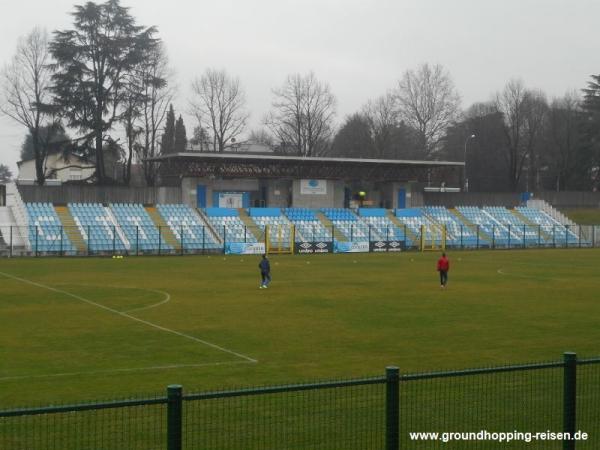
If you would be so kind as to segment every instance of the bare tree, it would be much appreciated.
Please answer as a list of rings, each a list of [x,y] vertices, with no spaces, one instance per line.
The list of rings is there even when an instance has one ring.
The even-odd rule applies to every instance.
[[[399,121],[398,113],[395,99],[393,94],[389,93],[374,100],[370,100],[363,109],[363,115],[367,118],[372,134],[373,146],[375,153],[374,157],[378,158],[391,157],[393,153],[394,139],[398,127]]]
[[[538,91],[527,90],[521,80],[510,80],[502,92],[496,95],[495,105],[498,111],[503,114],[505,141],[505,157],[508,168],[508,176],[511,189],[517,191],[521,182],[524,174],[528,177],[524,187],[529,188],[529,176],[533,177],[532,188],[538,184],[538,147],[541,141],[547,109],[547,105],[544,95]]]
[[[539,90],[527,90],[524,101],[524,134],[527,159],[527,167],[525,187],[526,191],[533,190],[539,190],[541,187],[541,179],[540,172],[543,159],[547,157],[544,139],[545,130],[547,125],[548,111],[548,105],[545,94]]]
[[[329,145],[333,132],[333,120],[335,116],[335,110],[336,100],[330,89],[329,85],[318,80],[312,72],[304,76],[298,74],[288,76],[282,87],[273,91],[275,98],[272,104],[273,109],[265,119],[265,123],[279,142],[283,151],[305,156],[316,156],[324,153]]]
[[[231,77],[223,70],[207,69],[201,77],[193,81],[192,88],[195,98],[190,105],[193,115],[198,119],[200,127],[206,121],[212,133],[214,151],[223,152],[227,144],[239,136],[244,131],[249,114],[246,110],[245,94],[241,86],[238,78]]]
[[[562,97],[553,101],[550,107],[547,128],[549,152],[549,161],[554,177],[554,186],[557,191],[573,188],[576,184],[578,156],[578,152],[580,148],[582,139],[581,130],[582,126],[581,101],[577,92],[569,92]]]
[[[142,163],[145,180],[148,186],[153,186],[156,181],[157,170],[154,164],[147,160],[159,154],[158,132],[164,121],[176,91],[176,87],[171,82],[173,75],[165,49],[162,43],[158,45],[150,50],[140,68],[142,100],[140,111],[142,124],[140,137],[141,143],[137,147],[137,157]]]
[[[45,169],[48,147],[48,143],[54,136],[53,131],[58,128],[53,116],[47,107],[51,96],[50,90],[51,72],[48,66],[50,62],[50,57],[47,32],[40,28],[35,28],[27,35],[19,39],[16,52],[11,63],[4,67],[1,74],[2,92],[2,98],[0,102],[0,110],[6,115],[25,127],[31,136],[35,161],[37,184],[44,184],[46,176]],[[47,128],[48,133],[44,134],[40,132],[42,128]]]
[[[496,95],[496,107],[503,116],[505,125],[504,130],[506,142],[506,151],[505,156],[508,167],[508,175],[510,186],[513,191],[517,190],[520,181],[527,155],[526,149],[523,143],[523,137],[525,125],[525,100],[526,90],[522,81],[513,79],[507,84],[502,92]]]
[[[419,131],[421,141],[420,145],[425,157],[434,155],[439,149],[440,143],[449,125],[456,120],[459,112],[460,99],[449,73],[439,64],[431,66],[425,62],[415,70],[407,70],[397,85],[396,96],[400,118],[409,126]]]
[[[274,146],[274,141],[273,137],[267,130],[263,128],[259,128],[251,131],[248,140],[250,142],[263,145],[273,149]]]

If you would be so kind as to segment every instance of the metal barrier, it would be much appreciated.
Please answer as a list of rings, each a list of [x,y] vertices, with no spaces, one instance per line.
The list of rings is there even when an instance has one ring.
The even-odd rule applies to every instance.
[[[25,227],[11,226],[0,226],[0,256],[47,256],[182,255],[229,252],[229,244],[240,244],[265,243],[265,231],[259,227],[247,226],[233,231],[224,226],[219,228],[204,226],[192,227],[176,227],[160,226],[155,229],[136,226],[46,226]],[[365,245],[357,246],[353,251],[369,252],[379,252],[429,248],[468,249],[571,248],[587,248],[600,246],[600,225],[580,226],[493,226],[489,227],[461,225],[457,227],[440,226],[433,230],[412,229],[406,225],[399,227],[350,226],[342,231],[333,226],[305,228],[300,232],[297,227],[290,227],[289,242],[278,242],[280,247],[295,248],[296,253],[319,253],[311,250],[317,244],[322,253],[339,251],[335,243],[346,242]],[[257,253],[265,251],[261,248],[252,250]]]
[[[495,432],[566,433],[562,439],[563,449],[572,450],[579,447],[577,441],[569,439],[581,431],[590,436],[590,442],[582,442],[581,448],[595,448],[600,439],[600,423],[598,413],[600,406],[600,358],[579,360],[574,353],[565,353],[563,361],[467,370],[402,375],[397,367],[388,367],[384,376],[338,381],[185,394],[179,385],[168,386],[166,397],[0,411],[0,448],[13,450],[140,449],[207,449],[238,450],[283,448],[290,449],[383,449],[390,450],[440,447],[445,432]],[[540,441],[535,448],[556,448],[557,441]],[[417,433],[439,433],[427,442]],[[475,448],[489,448],[490,442],[478,442]]]

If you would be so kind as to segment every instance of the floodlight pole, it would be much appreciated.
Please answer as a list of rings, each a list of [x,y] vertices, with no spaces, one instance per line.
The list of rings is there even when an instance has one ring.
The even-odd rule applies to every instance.
[[[467,144],[471,138],[472,139],[473,139],[477,136],[474,134],[472,134],[466,138],[464,145],[464,159],[463,157],[464,163],[464,170],[463,168],[464,176],[464,192],[468,192],[469,185],[468,187],[467,167],[467,158],[466,160],[467,152]]]

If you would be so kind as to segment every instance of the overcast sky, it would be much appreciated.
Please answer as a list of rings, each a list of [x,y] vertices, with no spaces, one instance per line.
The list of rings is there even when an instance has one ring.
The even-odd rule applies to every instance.
[[[123,0],[122,4],[130,7],[139,24],[157,26],[166,45],[179,89],[175,107],[178,114],[186,111],[191,80],[208,67],[223,68],[240,79],[246,91],[251,116],[250,128],[257,128],[270,106],[272,88],[281,85],[287,74],[313,70],[319,79],[328,82],[337,98],[338,122],[373,98],[393,87],[404,71],[424,62],[440,63],[450,71],[465,108],[474,102],[488,100],[511,78],[521,78],[528,87],[543,89],[551,98],[585,86],[591,74],[600,74],[600,0],[326,0]],[[0,20],[0,63],[5,64],[13,56],[18,37],[28,33],[36,24],[51,30],[70,28],[72,5],[85,3],[71,0],[2,0]],[[9,164],[14,171],[25,131],[4,118],[0,118],[0,163]],[[189,137],[194,126],[192,118],[184,115]]]

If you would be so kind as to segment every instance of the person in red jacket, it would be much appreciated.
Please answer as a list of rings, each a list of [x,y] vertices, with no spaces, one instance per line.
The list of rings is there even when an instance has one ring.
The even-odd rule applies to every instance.
[[[448,272],[450,267],[450,263],[448,258],[447,258],[445,253],[442,253],[442,255],[437,262],[437,270],[440,275],[440,281],[442,289],[446,287],[448,279]]]

